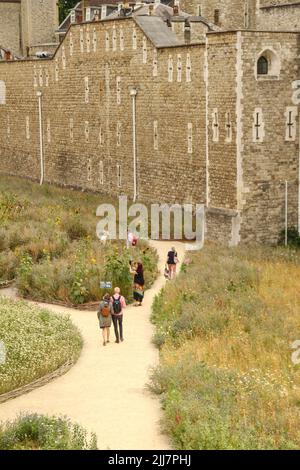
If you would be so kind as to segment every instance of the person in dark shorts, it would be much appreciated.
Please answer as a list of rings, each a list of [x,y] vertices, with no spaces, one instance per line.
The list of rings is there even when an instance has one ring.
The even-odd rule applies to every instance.
[[[178,262],[178,256],[175,248],[173,246],[170,251],[168,253],[167,259],[167,263],[169,274],[169,279],[171,280],[175,277],[176,273],[176,266]]]

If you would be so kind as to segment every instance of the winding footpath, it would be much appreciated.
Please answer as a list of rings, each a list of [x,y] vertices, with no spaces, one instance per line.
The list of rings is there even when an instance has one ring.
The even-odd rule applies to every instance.
[[[96,432],[99,449],[126,450],[159,450],[170,449],[168,438],[160,433],[161,406],[158,399],[149,393],[146,386],[151,368],[157,365],[159,360],[158,351],[151,342],[154,328],[150,322],[151,306],[155,296],[166,283],[163,273],[166,254],[170,247],[170,242],[150,242],[157,250],[159,257],[159,277],[151,289],[146,292],[145,300],[142,307],[127,307],[124,317],[124,343],[114,344],[113,327],[111,333],[111,343],[104,349],[95,312],[80,311],[46,304],[38,304],[56,313],[68,314],[80,330],[84,340],[84,346],[78,362],[69,372],[40,388],[0,405],[0,421],[11,420],[21,413],[34,412],[51,415],[65,415],[83,426],[90,432]],[[184,256],[184,243],[173,243],[177,250],[181,262]],[[0,295],[13,296],[12,289],[0,291]]]

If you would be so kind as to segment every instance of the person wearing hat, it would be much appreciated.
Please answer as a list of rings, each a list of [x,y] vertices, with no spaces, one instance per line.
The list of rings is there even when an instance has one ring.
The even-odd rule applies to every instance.
[[[102,330],[103,340],[103,346],[106,346],[110,341],[110,330],[112,322],[113,306],[112,307],[111,297],[109,293],[105,294],[102,301],[100,302],[98,312],[97,310],[97,315],[99,322],[100,329]]]

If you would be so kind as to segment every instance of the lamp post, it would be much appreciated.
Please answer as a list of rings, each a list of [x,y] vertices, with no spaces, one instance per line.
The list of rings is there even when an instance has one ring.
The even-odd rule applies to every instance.
[[[39,122],[39,132],[40,152],[40,185],[42,185],[44,181],[44,159],[43,140],[43,136],[42,115],[42,93],[43,92],[39,91],[37,92],[38,102]]]
[[[137,90],[133,88],[133,89],[130,90],[130,95],[132,99],[132,115],[133,137],[133,179],[134,187],[133,202],[136,202],[137,196],[137,155],[136,134],[136,104]]]

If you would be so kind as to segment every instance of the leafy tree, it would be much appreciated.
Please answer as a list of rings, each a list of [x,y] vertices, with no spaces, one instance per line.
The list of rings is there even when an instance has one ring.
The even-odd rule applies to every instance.
[[[79,0],[58,0],[59,11],[59,15],[60,21],[61,22],[65,19],[68,14],[70,9],[71,9],[77,4]]]

